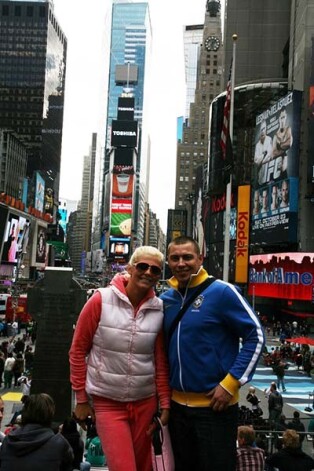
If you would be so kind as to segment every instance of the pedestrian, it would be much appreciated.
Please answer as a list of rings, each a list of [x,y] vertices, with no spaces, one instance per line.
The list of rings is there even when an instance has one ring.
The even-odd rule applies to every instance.
[[[298,411],[294,411],[292,421],[289,422],[287,426],[288,429],[292,429],[298,432],[300,432],[302,433],[299,433],[300,445],[302,449],[302,445],[305,438],[305,427],[303,423],[301,422],[300,418],[300,414]]]
[[[22,353],[18,353],[16,356],[14,365],[12,371],[13,371],[14,381],[14,387],[18,387],[19,386],[18,379],[20,378],[24,371],[24,359]]]
[[[2,387],[3,377],[5,361],[5,357],[3,352],[1,350],[0,352],[0,387]]]
[[[8,355],[4,365],[4,388],[10,389],[12,385],[13,373],[13,369],[15,362],[15,358],[14,358],[12,353],[8,353]]]
[[[264,469],[265,455],[264,450],[260,448],[255,445],[255,432],[252,426],[238,426],[237,440],[238,444],[237,453],[237,462],[236,471],[263,471]]]
[[[303,452],[300,447],[299,441],[299,437],[298,433],[294,430],[287,429],[283,434],[282,442],[283,444],[283,448],[266,459],[266,464],[272,468],[270,469],[276,469],[279,471],[312,471],[314,468],[314,460],[308,455]]]
[[[277,387],[278,391],[280,389],[284,392],[286,391],[285,382],[284,383],[285,369],[286,365],[285,364],[282,360],[280,360],[273,366],[273,370],[275,374],[277,377]]]
[[[276,426],[282,413],[283,405],[283,399],[281,395],[277,390],[277,387],[275,383],[271,383],[271,391],[269,395],[268,402],[269,416],[269,420],[272,425],[272,426]]]
[[[252,411],[255,416],[262,415],[260,412],[262,412],[260,406],[259,408],[259,403],[260,401],[256,395],[256,391],[254,387],[250,386],[252,387],[249,387],[249,391],[246,397],[246,399],[251,405]]]
[[[264,346],[264,333],[256,314],[234,285],[209,277],[207,272],[202,266],[203,259],[197,242],[189,237],[182,236],[175,239],[168,245],[168,264],[174,276],[167,282],[172,288],[161,295],[165,311],[164,327],[167,341],[172,393],[171,411],[169,425],[175,459],[175,471],[205,470],[212,469],[216,471],[233,471],[236,466],[236,442],[237,434],[239,387],[251,379]]]
[[[55,405],[53,399],[47,394],[42,393],[28,396],[21,413],[21,426],[10,432],[4,439],[0,451],[0,467],[1,471],[23,470],[24,471],[72,471],[73,453],[71,447],[65,438],[59,433],[55,434],[51,427],[55,411]]]
[[[76,404],[74,415],[80,423],[84,422],[89,416],[96,419],[97,430],[110,471],[151,471],[152,466],[150,433],[153,429],[153,418],[159,406],[163,425],[168,422],[170,402],[170,389],[168,383],[168,368],[163,339],[163,310],[162,301],[155,295],[154,287],[161,276],[163,263],[163,254],[154,247],[143,246],[136,249],[131,257],[127,267],[127,273],[117,274],[108,287],[97,290],[86,303],[79,317],[75,330],[70,353],[71,384],[76,396]]]

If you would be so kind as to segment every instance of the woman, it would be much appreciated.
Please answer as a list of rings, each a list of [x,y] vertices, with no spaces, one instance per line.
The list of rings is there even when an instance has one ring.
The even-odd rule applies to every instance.
[[[163,344],[162,330],[163,318],[162,301],[157,298],[153,289],[162,274],[163,254],[156,249],[147,245],[136,249],[131,258],[127,267],[127,274],[119,274],[114,277],[109,287],[100,289],[88,300],[78,319],[70,352],[71,383],[76,395],[77,404],[74,413],[79,422],[84,422],[88,415],[95,419],[98,432],[110,471],[151,471],[151,445],[152,419],[160,406],[161,412],[161,420],[164,425],[168,422],[170,402],[170,391],[168,383],[168,369]]]
[[[254,387],[250,386],[252,387],[249,387],[249,391],[246,397],[246,399],[251,405],[253,414],[255,415],[259,415],[259,403],[260,401],[256,395],[256,391]]]
[[[42,393],[28,396],[21,413],[21,427],[10,432],[4,439],[0,451],[0,467],[1,471],[23,470],[24,471],[72,471],[73,453],[71,447],[65,438],[60,434],[55,434],[51,427],[52,422],[55,412],[55,405],[53,399],[47,394]]]

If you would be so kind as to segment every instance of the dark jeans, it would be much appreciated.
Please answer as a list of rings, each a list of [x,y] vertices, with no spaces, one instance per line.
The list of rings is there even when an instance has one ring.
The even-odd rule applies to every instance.
[[[238,404],[231,406],[224,412],[215,412],[211,409],[207,407],[189,407],[178,404],[172,401],[169,425],[175,460],[175,471],[190,471],[194,469],[198,471],[236,471],[236,448],[238,417]]]

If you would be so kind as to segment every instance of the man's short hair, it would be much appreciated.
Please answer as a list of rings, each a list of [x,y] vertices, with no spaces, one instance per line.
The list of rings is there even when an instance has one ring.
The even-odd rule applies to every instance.
[[[298,411],[294,411],[293,415],[295,419],[296,418],[300,418],[300,413]]]
[[[197,254],[198,255],[200,255],[200,248],[196,240],[191,237],[187,236],[180,236],[178,237],[177,237],[170,242],[168,246],[168,252],[172,245],[183,245],[189,243],[191,243],[194,247]]]
[[[253,428],[252,427],[243,425],[238,427],[238,434],[237,432],[238,439],[243,439],[245,444],[245,445],[252,446],[255,440],[255,432]]]

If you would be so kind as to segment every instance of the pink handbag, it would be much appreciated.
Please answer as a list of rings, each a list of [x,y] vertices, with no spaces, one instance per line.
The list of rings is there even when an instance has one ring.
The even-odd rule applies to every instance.
[[[153,471],[175,471],[174,459],[168,426],[161,423],[161,422],[158,416],[153,419],[157,426],[156,430],[153,432],[152,441],[152,459]]]

